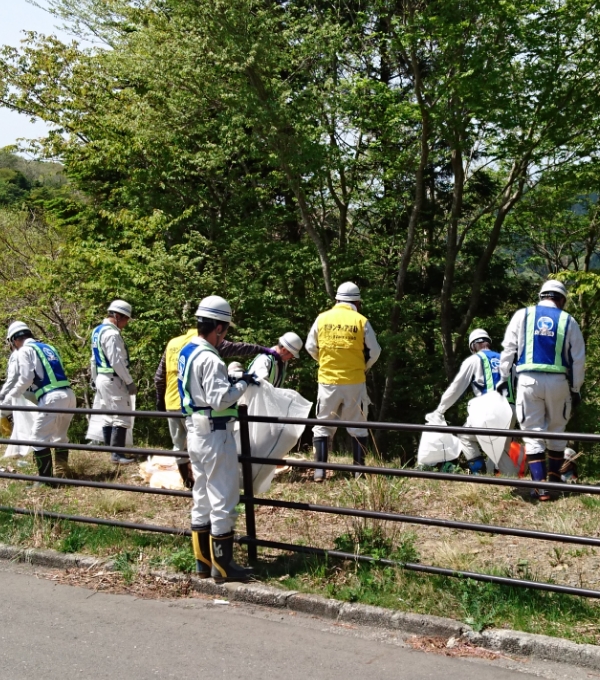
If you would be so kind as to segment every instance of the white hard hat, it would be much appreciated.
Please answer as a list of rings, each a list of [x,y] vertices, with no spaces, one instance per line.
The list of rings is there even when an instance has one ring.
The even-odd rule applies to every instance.
[[[484,329],[478,328],[470,332],[469,339],[469,348],[471,348],[473,344],[477,341],[487,341],[491,344],[492,340],[488,333]]]
[[[562,295],[566,300],[568,296],[567,290],[562,282],[555,280],[547,280],[542,286],[539,294],[540,298],[547,296],[547,294],[552,293],[556,293]]]
[[[209,296],[201,300],[201,301],[196,312],[197,319],[211,319],[227,323],[231,323],[232,315],[231,305],[223,298],[219,296]]]
[[[132,317],[132,306],[124,300],[117,299],[110,303],[108,310],[109,312],[113,312],[121,314],[131,319]]]
[[[7,335],[7,340],[13,340],[17,336],[21,335],[25,332],[31,333],[30,329],[24,322],[16,321],[8,326]]]
[[[357,285],[351,282],[345,282],[338,287],[336,295],[336,300],[344,302],[352,302],[361,301],[360,291]]]
[[[299,358],[299,353],[303,346],[303,341],[296,333],[292,332],[288,332],[279,338],[279,344],[289,351],[295,358]]]

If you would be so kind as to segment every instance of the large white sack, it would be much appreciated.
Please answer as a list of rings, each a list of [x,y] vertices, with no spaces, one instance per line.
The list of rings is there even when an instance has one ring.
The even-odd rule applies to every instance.
[[[513,418],[513,411],[506,398],[495,391],[490,391],[483,395],[470,400],[468,404],[468,423],[470,427],[479,428],[510,429]],[[499,464],[506,447],[507,437],[477,434],[476,436],[479,444],[483,450],[494,463]]]
[[[88,430],[87,428],[86,439],[93,442],[98,442],[104,445],[103,426],[109,424],[107,421],[108,416],[101,414],[94,414],[89,417]],[[133,447],[133,433],[134,419],[132,419],[132,427],[127,429],[125,447]],[[94,409],[102,409],[102,401],[98,392],[96,390],[92,407]],[[132,411],[135,411],[136,405],[136,396],[131,396]]]
[[[456,459],[460,454],[461,451],[459,439],[451,433],[435,432],[425,432],[422,433],[417,456],[417,463],[420,465],[433,465]],[[426,415],[426,419],[429,424],[443,425],[447,424],[444,418],[434,412]]]
[[[13,411],[13,427],[10,439],[15,440],[26,440],[30,439],[34,421],[36,414],[33,412]],[[31,446],[11,444],[7,446],[4,458],[17,457],[26,457],[32,450]],[[24,397],[20,396],[11,399],[11,403],[14,405],[31,407],[35,404]]]
[[[277,417],[308,418],[312,404],[294,390],[273,387],[268,381],[261,380],[259,386],[250,386],[238,403],[248,405],[248,415],[256,415]],[[250,451],[253,456],[269,458],[283,458],[296,445],[304,430],[304,425],[249,422]],[[263,493],[269,490],[275,471],[275,465],[253,464],[253,488],[255,493]],[[236,423],[235,435],[238,454],[241,450],[239,432],[239,423]],[[243,487],[240,476],[240,486]]]

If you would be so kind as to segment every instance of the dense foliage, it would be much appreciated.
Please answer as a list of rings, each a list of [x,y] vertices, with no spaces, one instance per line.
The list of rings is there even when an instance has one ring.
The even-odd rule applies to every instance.
[[[337,284],[350,279],[362,286],[365,312],[377,331],[385,353],[368,378],[374,418],[420,422],[466,354],[466,336],[474,325],[486,327],[498,345],[512,311],[535,299],[539,283],[551,273],[573,283],[572,312],[582,321],[591,356],[584,406],[573,425],[596,431],[598,343],[592,331],[599,308],[597,196],[598,182],[600,11],[588,0],[533,0],[523,3],[482,0],[374,0],[281,2],[265,0],[54,0],[53,9],[76,33],[96,42],[92,48],[31,34],[18,49],[4,48],[0,62],[1,103],[52,123],[55,131],[36,145],[39,155],[62,162],[67,183],[31,176],[34,165],[5,152],[0,162],[0,314],[4,322],[21,316],[62,347],[83,394],[89,332],[108,300],[120,295],[134,304],[136,320],[127,330],[135,371],[149,406],[153,373],[167,340],[187,327],[199,297],[220,293],[234,304],[237,338],[273,344],[281,333],[292,329],[305,336],[315,316],[330,304]],[[315,365],[305,354],[290,383],[312,399],[316,395]]]

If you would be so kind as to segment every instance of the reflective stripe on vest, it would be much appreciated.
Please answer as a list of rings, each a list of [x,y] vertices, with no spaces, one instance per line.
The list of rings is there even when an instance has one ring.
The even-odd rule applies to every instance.
[[[499,353],[488,350],[482,350],[477,353],[481,361],[484,377],[484,385],[479,385],[482,395],[489,391],[493,391],[499,380],[499,363],[500,357]],[[494,363],[491,362],[495,359]]]
[[[180,351],[197,335],[197,329],[190,329],[185,335],[179,336],[169,341],[166,347],[165,353],[166,375],[165,405],[167,410],[181,410],[181,401],[178,386],[178,364]]]
[[[317,321],[319,356],[319,364],[318,383],[323,384],[357,384],[364,383],[366,366],[365,356],[364,333],[367,319],[356,311],[348,304],[340,303],[320,315]]]
[[[286,374],[287,366],[287,362],[282,362],[283,366],[281,371],[278,370],[279,366],[279,363],[273,355],[264,355],[268,357],[270,364],[269,374],[267,380],[272,386],[279,388],[283,384]],[[256,357],[252,362],[248,368],[248,372],[251,373],[254,364],[258,357]]]
[[[38,399],[43,395],[55,390],[63,388],[70,387],[70,383],[65,374],[60,357],[56,349],[50,345],[35,341],[33,343],[29,343],[34,349],[42,364],[44,374],[40,382],[34,379],[34,385],[36,388],[35,395]]]
[[[209,343],[201,339],[199,343],[189,343],[180,351],[178,366],[178,386],[181,402],[181,408],[183,413],[191,416],[193,412],[213,418],[227,418],[238,417],[238,410],[236,405],[220,411],[215,411],[209,407],[204,406],[202,407],[194,405],[193,399],[188,389],[189,373],[194,360],[199,354],[205,351],[209,351],[220,357],[218,351]]]
[[[114,374],[115,372],[108,361],[101,347],[101,337],[103,333],[110,326],[107,324],[101,324],[95,328],[92,334],[92,350],[98,373],[109,374]]]
[[[525,322],[524,346],[517,363],[517,372],[532,371],[567,374],[569,367],[563,353],[566,335],[570,318],[569,314],[554,307],[542,306],[538,305],[526,308]]]

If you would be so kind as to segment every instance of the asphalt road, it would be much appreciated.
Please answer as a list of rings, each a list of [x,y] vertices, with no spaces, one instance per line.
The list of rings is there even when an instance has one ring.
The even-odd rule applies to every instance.
[[[392,633],[341,629],[328,621],[243,605],[217,605],[211,599],[143,600],[129,596],[96,593],[88,589],[56,584],[49,580],[36,577],[32,570],[2,563],[0,567],[0,678],[10,680],[69,680],[73,678],[123,680],[139,680],[151,678],[254,680],[363,680],[369,678],[380,680],[421,680],[433,678],[448,680],[522,680],[522,673],[480,660],[462,660],[408,650]],[[569,677],[560,673],[543,677]]]

